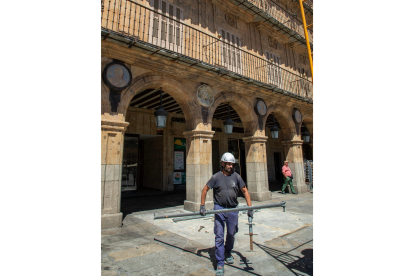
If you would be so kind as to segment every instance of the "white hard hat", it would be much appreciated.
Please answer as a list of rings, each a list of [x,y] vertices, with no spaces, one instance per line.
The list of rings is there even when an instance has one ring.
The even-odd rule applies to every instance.
[[[235,160],[235,158],[231,153],[227,152],[225,153],[224,153],[221,159],[221,162],[225,162],[236,163]]]

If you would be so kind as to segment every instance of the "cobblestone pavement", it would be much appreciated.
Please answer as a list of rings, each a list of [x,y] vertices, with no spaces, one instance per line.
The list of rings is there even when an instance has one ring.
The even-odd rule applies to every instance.
[[[178,213],[186,213],[181,205],[164,208],[135,212],[126,215],[121,228],[101,230],[101,267],[102,275],[124,276],[141,275],[215,275],[214,239],[213,218],[206,218],[184,221],[175,223],[170,219],[153,220],[154,212],[158,215]],[[286,212],[281,208],[262,209],[255,213],[253,221],[254,242],[253,251],[250,251],[247,214],[240,212],[239,217],[239,231],[236,235],[236,239],[232,253],[235,260],[234,264],[225,266],[225,275],[313,275],[313,193],[308,193],[297,195],[288,194],[282,195],[273,191],[271,200],[264,202],[252,202],[253,206],[286,201]],[[239,205],[246,205],[244,198],[239,198]]]

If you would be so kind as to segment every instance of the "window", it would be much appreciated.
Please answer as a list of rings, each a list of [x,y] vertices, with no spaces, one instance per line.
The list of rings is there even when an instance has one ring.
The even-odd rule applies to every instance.
[[[241,74],[243,69],[242,62],[241,39],[233,34],[222,29],[221,28],[222,44],[221,42],[222,48],[222,60],[223,66],[227,67],[228,70]]]
[[[181,22],[183,22],[183,10],[180,8],[170,3],[163,0],[151,0],[151,5],[157,13],[151,12],[150,27],[150,40],[153,44],[181,53],[182,51],[182,41],[183,37],[182,30],[183,30]]]
[[[268,77],[268,83],[276,86],[280,88],[282,88],[282,74],[280,64],[280,57],[274,54],[267,51],[266,52],[266,59],[271,62],[270,63],[267,67]]]
[[[307,78],[306,72],[304,68],[298,68],[299,73],[302,78],[299,79],[298,84],[298,89],[299,95],[306,96],[308,96],[310,93],[310,86],[308,81],[306,80]]]

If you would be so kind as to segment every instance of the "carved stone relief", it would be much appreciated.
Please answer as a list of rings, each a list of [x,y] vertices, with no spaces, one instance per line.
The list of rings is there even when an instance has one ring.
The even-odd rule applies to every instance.
[[[269,46],[275,49],[277,49],[277,42],[276,38],[272,37],[273,36],[268,36],[268,38]]]
[[[307,63],[307,56],[302,54],[300,54],[299,57],[299,59],[301,63],[306,65]]]
[[[214,100],[213,92],[211,88],[207,85],[205,84],[203,84],[199,86],[197,90],[197,99],[200,104],[207,107],[211,106]]]
[[[229,14],[225,14],[225,19],[228,24],[232,27],[237,28],[237,17],[235,15]]]

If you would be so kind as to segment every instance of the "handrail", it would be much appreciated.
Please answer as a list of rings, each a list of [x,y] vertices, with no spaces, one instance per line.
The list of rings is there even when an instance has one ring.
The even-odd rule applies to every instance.
[[[274,2],[273,0],[269,0],[269,2],[260,0],[245,0],[253,4],[258,8],[262,10],[272,17],[286,26],[293,31],[297,33],[304,38],[305,38],[305,36],[303,27],[303,23],[297,18],[289,12],[283,7],[278,3]],[[283,13],[278,13],[277,9],[270,9],[266,7],[267,5],[272,6],[277,6],[278,9],[283,11],[284,12],[286,16],[285,17],[287,18],[284,18]],[[311,43],[313,43],[313,31],[309,29],[308,28],[309,33],[308,34],[310,42]],[[290,26],[285,25],[285,23],[292,22],[292,21],[296,21],[296,27],[291,24],[290,25]],[[272,3],[272,5],[268,4]]]
[[[185,23],[167,15],[130,0],[102,0],[102,8],[101,27],[110,31],[122,34],[144,43],[156,46],[160,49],[164,49],[199,61],[204,64],[222,68],[224,72],[226,71],[253,79],[301,96],[312,99],[313,83],[303,77],[261,57],[248,52],[233,44],[217,38],[212,35],[197,29]]]

